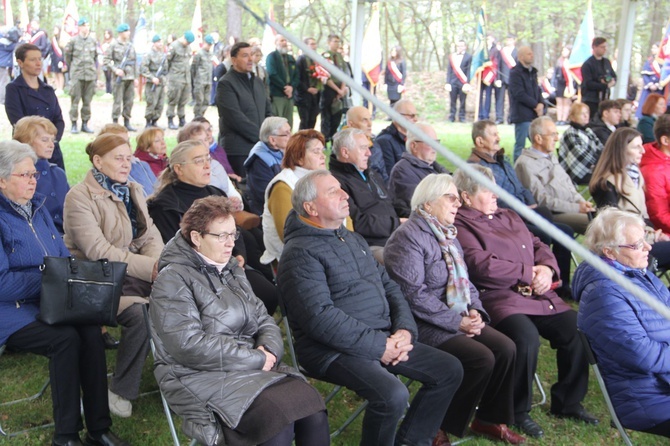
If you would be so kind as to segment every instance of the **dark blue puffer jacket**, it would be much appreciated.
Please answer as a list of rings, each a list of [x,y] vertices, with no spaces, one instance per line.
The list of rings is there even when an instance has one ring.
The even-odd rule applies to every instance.
[[[596,355],[609,393],[618,416],[625,427],[637,430],[650,428],[670,418],[670,322],[584,261],[576,270],[573,281],[573,295],[579,299],[578,328],[586,334]],[[670,292],[658,278],[647,271],[633,269],[615,263],[613,267],[638,286],[665,305],[670,307]]]

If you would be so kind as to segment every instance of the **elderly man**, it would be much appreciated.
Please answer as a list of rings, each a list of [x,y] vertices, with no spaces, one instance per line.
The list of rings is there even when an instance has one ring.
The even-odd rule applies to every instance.
[[[475,146],[467,161],[471,163],[477,163],[491,169],[496,180],[496,184],[549,221],[553,222],[553,213],[544,206],[538,206],[531,192],[523,186],[512,166],[504,155],[504,150],[500,148],[500,138],[496,124],[488,120],[484,120],[473,123],[472,138]],[[552,250],[556,258],[561,274],[562,286],[555,291],[563,298],[568,299],[572,297],[569,285],[571,255],[569,250],[559,243],[553,243]],[[552,238],[538,227],[528,221],[524,220],[528,229],[544,243],[552,246]],[[572,228],[562,223],[555,222],[554,225],[570,237],[575,236]],[[498,200],[498,206],[509,208],[509,204],[502,200]]]
[[[391,125],[381,131],[379,135],[375,138],[374,145],[380,147],[386,168],[386,172],[390,174],[395,164],[401,159],[402,155],[405,151],[405,145],[407,130],[398,121],[393,121]],[[413,103],[406,99],[401,99],[394,104],[393,109],[405,118],[411,122],[416,123],[418,119],[417,111]]]
[[[260,129],[258,142],[251,150],[244,164],[247,174],[247,184],[249,195],[249,211],[260,216],[263,212],[265,197],[265,190],[268,184],[281,170],[282,159],[289,139],[291,135],[291,128],[285,117],[268,117],[264,121]]]
[[[526,45],[518,49],[518,64],[511,70],[509,78],[510,118],[510,122],[514,124],[515,128],[515,134],[514,157],[515,160],[520,156],[529,135],[530,122],[537,117],[543,115],[544,111],[544,105],[542,96],[537,77],[538,71],[532,66],[534,59],[534,54],[531,48]]]
[[[430,146],[417,134],[409,131],[406,143],[406,150],[403,154],[401,160],[396,164],[391,172],[389,186],[389,191],[393,199],[393,205],[399,217],[409,217],[412,209],[410,203],[415,189],[422,179],[431,174],[449,173],[447,169],[436,161],[437,152]],[[431,138],[439,143],[436,133],[432,126],[425,123],[417,123],[417,127]]]
[[[329,167],[331,172],[340,183],[344,191],[348,194],[350,211],[355,231],[364,237],[378,261],[383,264],[383,248],[391,234],[407,218],[399,218],[393,207],[392,200],[381,178],[374,170],[370,169],[368,163],[370,155],[370,151],[367,137],[363,131],[356,129],[346,129],[337,133],[333,139],[333,152],[330,159]]]
[[[231,69],[221,78],[217,87],[216,102],[219,114],[219,127],[224,140],[224,147],[227,153],[230,163],[236,174],[245,177],[244,164],[252,147],[259,141],[258,137],[261,125],[265,118],[271,116],[271,106],[265,92],[265,84],[253,74],[252,46],[246,42],[237,42],[231,49]]]
[[[582,101],[589,106],[591,119],[599,109],[599,104],[604,100],[609,98],[609,90],[616,84],[617,76],[608,58],[604,57],[607,51],[607,40],[602,37],[595,37],[592,42],[592,56],[585,60],[581,68],[582,78]]]
[[[402,444],[430,445],[438,430],[447,408],[462,378],[462,366],[454,356],[417,342],[417,329],[408,304],[398,285],[391,280],[384,268],[375,261],[362,237],[347,230],[342,224],[349,213],[348,196],[335,178],[325,170],[312,171],[297,182],[292,198],[293,210],[289,213],[285,228],[285,244],[278,272],[278,282],[295,338],[297,356],[302,366],[317,377],[351,389],[369,402],[363,422],[360,444],[365,446]],[[422,383],[408,410],[409,392],[396,375],[402,375]],[[396,428],[407,408],[407,412],[396,433]],[[442,441],[433,445],[445,446],[450,443]]]
[[[649,216],[655,228],[660,229],[665,233],[670,233],[670,114],[665,114],[658,117],[654,125],[655,142],[644,144],[645,151],[640,164],[640,169],[645,181],[646,204]]]
[[[598,106],[598,115],[592,118],[592,119],[588,126],[595,134],[604,146],[611,135],[620,123],[622,114],[621,111],[621,105],[615,100],[602,100]]]
[[[299,75],[296,64],[296,60],[289,52],[289,45],[285,37],[281,35],[276,35],[275,40],[276,50],[267,55],[266,62],[266,68],[269,82],[270,94],[272,101],[272,109],[273,115],[286,118],[290,127],[293,128],[294,97],[299,83]]]
[[[545,116],[537,118],[531,122],[530,135],[532,145],[530,149],[525,149],[515,163],[516,174],[523,185],[530,190],[539,206],[545,206],[552,211],[554,221],[566,224],[579,234],[584,234],[589,222],[589,213],[594,212],[595,208],[577,191],[569,176],[559,163],[556,154],[556,144],[559,139],[556,126],[551,118]]]
[[[373,143],[375,138],[372,132],[372,118],[368,108],[361,106],[354,106],[347,111],[346,115],[347,125],[343,128],[355,128],[364,131],[368,138],[371,155],[368,161],[370,168],[374,169],[382,177],[384,184],[388,184],[389,174],[386,169],[381,149]]]

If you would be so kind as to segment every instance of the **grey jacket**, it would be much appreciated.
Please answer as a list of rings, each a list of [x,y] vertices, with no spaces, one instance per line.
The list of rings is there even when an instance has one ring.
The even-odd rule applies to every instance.
[[[205,445],[220,444],[223,440],[221,428],[215,419],[215,414],[229,427],[234,428],[255,398],[267,387],[289,374],[299,376],[293,369],[283,366],[267,372],[262,370],[266,355],[256,348],[261,345],[276,356],[278,365],[283,355],[283,340],[279,329],[267,312],[263,304],[253,293],[243,271],[233,257],[220,274],[213,266],[205,264],[179,233],[166,246],[159,261],[159,274],[153,285],[150,309],[151,331],[156,347],[154,374],[170,406],[183,420],[183,431]]]

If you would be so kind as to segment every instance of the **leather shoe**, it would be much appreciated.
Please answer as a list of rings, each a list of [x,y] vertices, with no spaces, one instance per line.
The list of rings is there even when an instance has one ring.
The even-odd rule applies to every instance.
[[[83,446],[83,444],[79,438],[75,439],[73,439],[65,441],[66,442],[58,441],[55,439],[52,440],[52,446]]]
[[[98,438],[94,438],[90,433],[87,433],[85,438],[84,445],[87,446],[129,446],[131,444],[121,439],[115,434],[111,431],[107,431]]]
[[[476,434],[486,437],[490,439],[516,445],[525,443],[526,439],[522,436],[512,431],[504,424],[486,424],[475,418],[470,427],[471,431]]]
[[[561,418],[567,418],[575,420],[584,422],[588,424],[595,425],[599,425],[599,419],[587,412],[584,408],[580,406],[576,411],[565,413],[560,413],[550,412],[555,416]]]
[[[118,349],[120,342],[112,336],[109,332],[106,332],[102,335],[105,348],[105,349],[109,350]]]
[[[435,438],[433,439],[432,446],[451,446],[450,440],[446,433],[441,429],[439,429]]]
[[[542,428],[526,413],[525,415],[517,419],[513,426],[519,430],[523,432],[528,436],[535,438],[541,438],[544,436],[544,432]]]

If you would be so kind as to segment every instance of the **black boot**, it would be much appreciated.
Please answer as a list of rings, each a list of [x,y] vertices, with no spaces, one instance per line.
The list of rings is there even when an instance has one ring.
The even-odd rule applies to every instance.
[[[185,126],[186,125],[185,118],[186,117],[179,117],[179,126],[180,128]]]
[[[87,126],[87,121],[82,121],[82,125],[81,130],[82,132],[91,134],[95,132]]]
[[[149,128],[154,127],[153,122],[154,121],[150,119],[146,119],[146,126],[144,127]]]
[[[124,126],[129,132],[133,132],[137,130],[130,125],[130,120],[126,118],[124,118]]]
[[[71,129],[71,133],[74,134],[78,134],[79,132],[79,128],[78,130],[77,123],[75,122],[73,122]]]
[[[162,127],[157,124],[158,119],[154,119],[153,121],[152,119],[152,126],[161,130],[165,130],[166,129]]]
[[[174,130],[179,128],[174,122],[174,117],[169,117],[168,120],[168,128]]]

